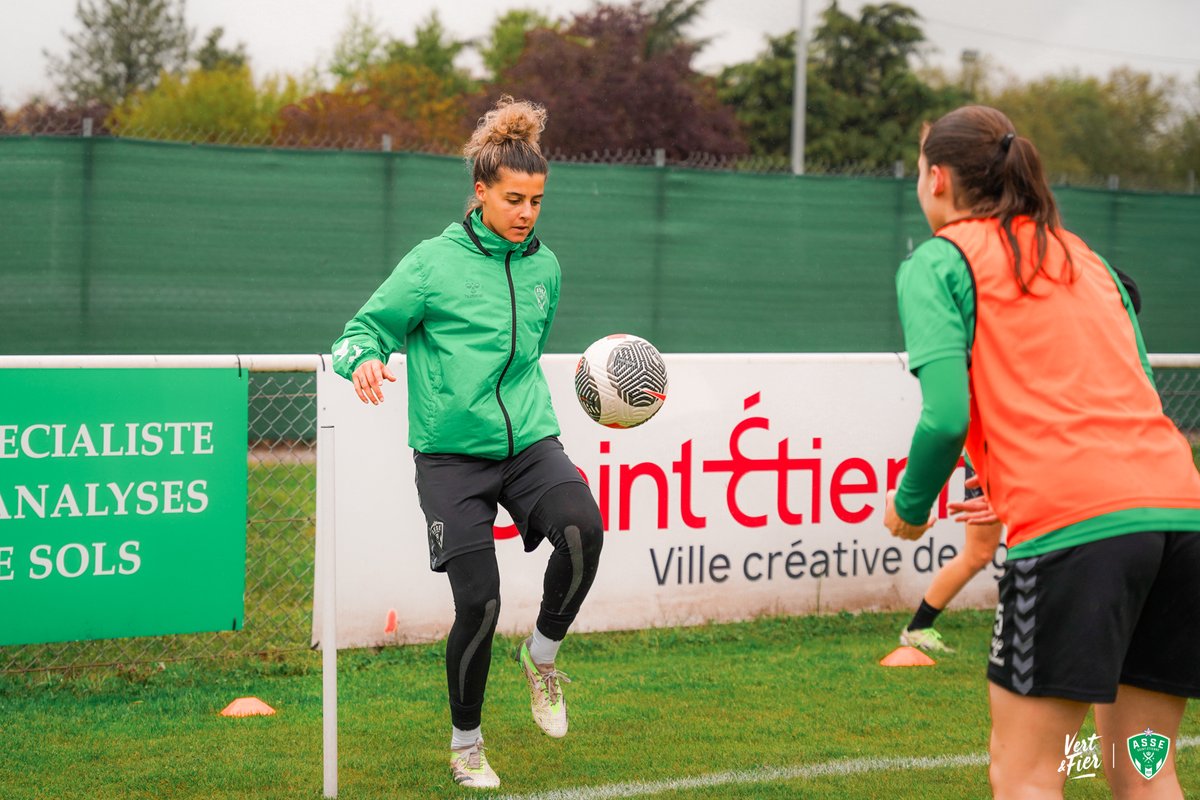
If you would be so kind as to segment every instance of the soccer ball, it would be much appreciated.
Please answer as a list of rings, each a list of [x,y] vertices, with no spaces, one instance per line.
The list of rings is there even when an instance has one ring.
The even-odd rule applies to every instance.
[[[659,351],[645,339],[629,334],[613,334],[597,341],[588,347],[578,362],[575,375],[575,386],[578,400],[586,414],[600,424],[613,428],[630,428],[646,422],[660,409],[666,398],[668,381],[665,363]]]

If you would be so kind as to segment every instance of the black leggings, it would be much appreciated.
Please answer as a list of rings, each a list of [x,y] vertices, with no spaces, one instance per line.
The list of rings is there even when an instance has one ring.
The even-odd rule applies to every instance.
[[[561,641],[577,615],[595,577],[603,540],[602,522],[595,502],[585,484],[572,482],[557,485],[546,492],[530,514],[529,525],[542,532],[554,547],[545,571],[543,597],[537,623],[538,631],[551,640]],[[479,726],[491,656],[491,647],[500,609],[500,579],[494,548],[460,554],[445,563],[454,598],[455,620],[447,638],[446,664],[452,722],[459,730],[470,730]]]

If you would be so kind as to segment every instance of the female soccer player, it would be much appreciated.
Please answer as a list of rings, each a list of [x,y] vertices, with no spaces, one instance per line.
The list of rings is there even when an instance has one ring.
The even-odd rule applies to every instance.
[[[554,545],[546,568],[540,612],[534,630],[519,648],[518,660],[530,686],[533,718],[546,734],[559,739],[568,732],[567,706],[561,688],[567,677],[555,669],[556,654],[595,577],[602,544],[602,521],[593,497],[556,437],[560,432],[539,362],[555,315],[561,275],[558,259],[534,234],[549,167],[538,145],[546,111],[537,105],[504,97],[481,121],[463,151],[473,168],[474,190],[466,218],[416,246],[346,326],[333,348],[335,370],[350,380],[363,403],[383,402],[382,382],[397,380],[386,365],[389,354],[406,348],[410,445],[414,451],[418,497],[426,518],[431,569],[447,573],[454,597],[455,619],[447,640],[446,663],[452,728],[450,764],[455,782],[468,787],[497,787],[500,781],[483,752],[481,714],[500,604],[499,577],[492,533],[499,503],[509,511],[529,552],[545,537]]]
[[[975,575],[993,562],[1004,528],[984,497],[973,468],[967,463],[964,502],[949,504],[950,510],[957,513],[956,520],[965,523],[964,550],[942,567],[934,577],[912,619],[900,634],[900,643],[933,652],[953,652],[933,625],[936,619],[949,603]],[[1126,291],[1135,314],[1140,312],[1140,292],[1135,282],[1129,275],[1114,267],[1113,271]]]
[[[1115,796],[1182,797],[1174,767],[1173,742],[1189,697],[1200,696],[1200,482],[1186,441],[1162,411],[1129,297],[1106,262],[1063,226],[1033,143],[1017,134],[1007,117],[995,109],[972,105],[947,114],[923,132],[917,189],[920,205],[935,235],[901,266],[897,278],[900,313],[912,368],[921,383],[923,409],[912,443],[907,472],[886,506],[885,522],[894,535],[913,540],[925,533],[932,502],[957,462],[963,441],[989,501],[1007,528],[1008,558],[1001,584],[988,670],[992,724],[990,777],[996,798],[1061,798],[1066,772],[1060,772],[1064,747],[1094,703],[1105,771]],[[1158,753],[1136,769],[1127,752],[1157,741]]]

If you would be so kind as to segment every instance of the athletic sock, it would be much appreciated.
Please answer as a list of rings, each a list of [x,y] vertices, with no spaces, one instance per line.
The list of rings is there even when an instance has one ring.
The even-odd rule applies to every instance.
[[[915,630],[924,629],[932,627],[935,620],[942,610],[929,605],[923,598],[921,603],[908,626],[908,630]]]
[[[544,665],[554,663],[559,648],[562,642],[550,639],[542,634],[535,626],[528,645],[530,656],[535,664]]]
[[[456,727],[452,727],[452,736],[451,749],[457,750],[469,747],[474,744],[482,738],[481,727],[477,727],[473,729],[465,731],[461,730]]]

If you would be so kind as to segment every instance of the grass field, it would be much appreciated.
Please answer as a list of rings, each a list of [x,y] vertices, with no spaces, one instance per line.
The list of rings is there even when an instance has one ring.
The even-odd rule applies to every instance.
[[[983,674],[991,625],[990,612],[948,612],[939,627],[960,650],[931,668],[885,669],[876,662],[893,648],[903,615],[873,614],[764,619],[748,623],[571,637],[559,659],[571,677],[572,733],[562,742],[543,737],[530,719],[525,684],[509,657],[514,640],[497,638],[484,724],[491,760],[505,783],[498,793],[468,792],[451,785],[445,763],[448,729],[441,644],[345,652],[340,657],[340,797],[350,800],[492,796],[577,800],[599,797],[714,798],[981,798],[990,796],[984,763],[988,725]],[[263,660],[193,662],[87,680],[20,676],[0,677],[0,796],[6,800],[112,800],[134,798],[320,798],[322,783],[320,656],[312,652]],[[230,719],[217,714],[233,698],[257,695],[278,710],[272,717]],[[1200,748],[1180,749],[1178,763],[1184,788],[1200,792]],[[1108,797],[1103,777],[1068,782],[1068,798]],[[1181,735],[1193,741],[1200,732],[1200,706],[1189,710]],[[646,783],[651,795],[613,784]],[[681,785],[686,779],[705,778],[719,785]],[[762,782],[770,767],[783,777]],[[941,759],[900,764],[899,759]]]
[[[571,676],[572,734],[561,743],[543,737],[531,722],[524,682],[508,658],[514,642],[498,638],[484,726],[492,761],[505,784],[498,793],[469,793],[451,785],[444,762],[448,736],[442,644],[347,652],[340,656],[340,798],[360,800],[478,796],[576,800],[604,797],[707,798],[988,798],[985,758],[988,725],[984,676],[991,612],[947,613],[938,626],[961,651],[926,669],[883,669],[876,662],[893,648],[904,615],[871,614],[768,619],[743,624],[576,636],[564,648],[561,665]],[[189,658],[247,647],[304,646],[311,588],[313,465],[273,463],[252,466],[246,629],[242,645],[221,634],[26,647],[34,663],[128,663],[132,643],[151,660],[119,671],[0,675],[0,800],[117,800],[321,798],[321,657],[306,651],[261,658],[237,657],[152,665],[157,657]],[[231,699],[256,695],[278,710],[271,718],[226,719],[217,714]],[[1200,747],[1180,749],[1178,763],[1184,790],[1200,793]],[[1108,797],[1103,777],[1067,783],[1067,798]],[[1186,716],[1181,734],[1189,744],[1200,735],[1200,704]]]

